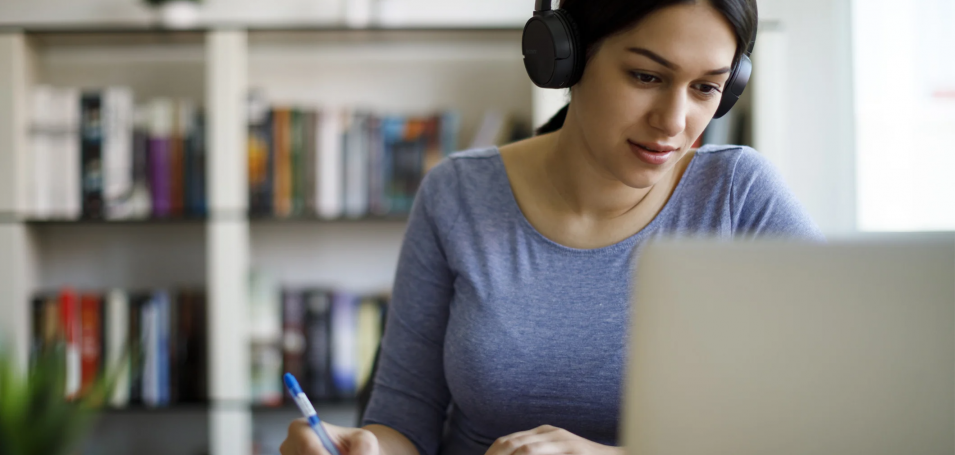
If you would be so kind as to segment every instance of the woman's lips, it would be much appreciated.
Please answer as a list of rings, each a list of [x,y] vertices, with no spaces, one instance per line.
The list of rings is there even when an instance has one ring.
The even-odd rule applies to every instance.
[[[647,163],[653,165],[660,165],[665,164],[674,151],[664,151],[660,152],[654,151],[630,141],[628,141],[631,150],[638,158]]]

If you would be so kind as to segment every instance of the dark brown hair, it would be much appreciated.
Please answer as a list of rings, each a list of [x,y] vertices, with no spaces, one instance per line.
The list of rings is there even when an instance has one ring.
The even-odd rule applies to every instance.
[[[705,1],[726,18],[734,31],[737,45],[733,64],[737,62],[755,39],[758,16],[756,0],[594,0],[560,0],[560,7],[573,17],[580,33],[581,43],[586,52],[586,60],[590,59],[602,41],[635,25],[646,16],[657,10],[674,5],[689,4]],[[558,130],[562,127],[568,111],[569,103],[559,111],[546,123],[537,129],[536,134],[544,134]]]

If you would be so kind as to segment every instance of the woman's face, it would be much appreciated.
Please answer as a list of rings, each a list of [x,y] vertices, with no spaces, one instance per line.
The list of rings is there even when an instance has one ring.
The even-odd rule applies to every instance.
[[[716,111],[729,74],[736,47],[733,30],[721,14],[703,1],[693,5],[678,5],[655,11],[632,28],[606,39],[588,62],[580,82],[572,88],[572,110],[587,151],[603,170],[630,187],[645,188],[652,186],[676,164],[702,132]]]

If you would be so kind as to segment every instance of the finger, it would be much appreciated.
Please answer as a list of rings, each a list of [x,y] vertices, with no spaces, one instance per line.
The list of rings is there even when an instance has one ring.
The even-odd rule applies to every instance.
[[[489,449],[486,455],[513,455],[516,450],[528,441],[534,441],[546,439],[546,435],[560,429],[549,425],[544,425],[530,430],[514,433],[497,439]]]
[[[287,437],[283,444],[282,455],[328,455],[314,431],[305,419],[296,419],[289,425]]]
[[[566,441],[556,441],[552,439],[545,439],[523,443],[517,450],[515,450],[514,455],[557,455],[569,453],[572,453],[570,446]]]
[[[353,432],[351,432],[345,437],[342,445],[346,451],[342,452],[348,455],[379,455],[380,451],[377,437],[370,431],[362,429],[358,429]]]

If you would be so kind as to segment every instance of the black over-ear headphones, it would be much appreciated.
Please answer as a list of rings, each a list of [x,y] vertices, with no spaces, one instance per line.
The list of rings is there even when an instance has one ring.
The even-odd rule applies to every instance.
[[[565,10],[551,10],[551,0],[536,0],[535,11],[532,18],[528,20],[523,30],[522,45],[525,69],[535,85],[544,88],[568,88],[578,82],[583,72],[586,49],[582,48],[580,34],[572,17]],[[750,45],[733,67],[723,91],[720,104],[713,118],[720,118],[730,110],[743,92],[750,78],[752,71],[752,64],[749,57],[755,44],[755,35]]]

